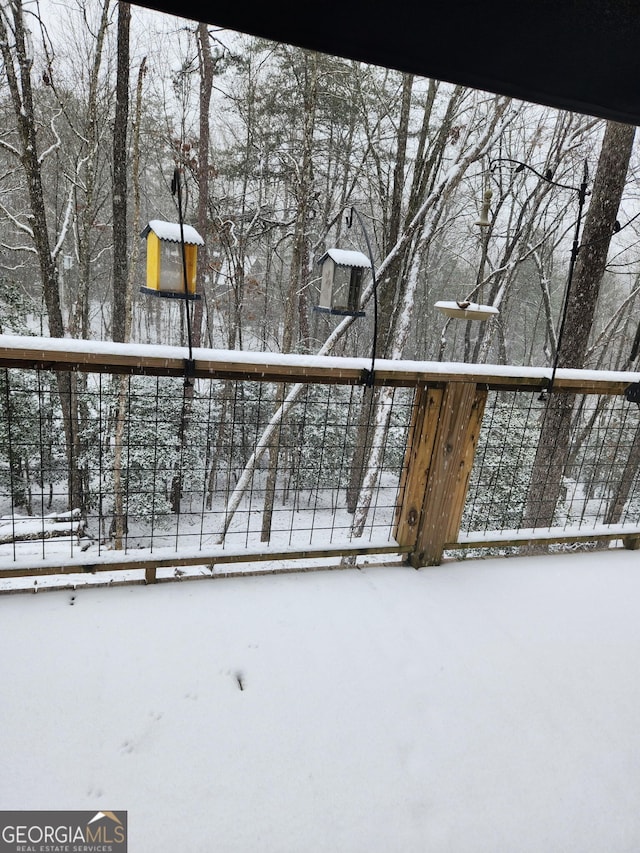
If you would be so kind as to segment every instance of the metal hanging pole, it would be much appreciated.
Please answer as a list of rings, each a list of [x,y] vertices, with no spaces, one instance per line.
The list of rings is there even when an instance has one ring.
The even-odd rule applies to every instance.
[[[351,229],[354,213],[357,218],[364,235],[369,257],[371,268],[373,292],[374,304],[374,322],[371,361],[371,368],[365,371],[363,384],[369,387],[373,386],[374,382],[374,369],[377,351],[378,315],[377,283],[372,251],[368,233],[363,220],[358,210],[352,206],[346,217],[346,224],[348,229]]]
[[[528,164],[512,158],[503,157],[490,161],[489,167],[491,172],[495,164],[502,162],[509,162],[516,165],[515,172],[520,172],[526,169],[536,175],[539,179],[557,187],[577,192],[578,196],[578,210],[570,259],[567,282],[565,289],[560,325],[558,331],[555,354],[551,378],[547,387],[542,393],[543,397],[552,391],[559,360],[562,340],[568,309],[569,300],[575,266],[579,249],[579,238],[585,201],[588,193],[588,165],[585,158],[583,169],[583,178],[579,187],[561,183],[553,180],[553,171],[547,170],[544,175]]]
[[[587,162],[585,159],[583,171],[583,179],[578,191],[578,213],[575,227],[566,288],[565,293],[560,325],[557,339],[556,350],[551,378],[546,392],[550,394],[554,385],[555,377],[560,355],[562,341],[568,309],[569,300],[575,266],[579,249],[579,236],[581,225],[584,206],[587,193],[588,175],[588,169]]]
[[[171,186],[172,194],[177,196],[179,222],[181,243],[181,250],[183,274],[184,288],[184,297],[188,345],[188,359],[185,365],[186,377],[193,375],[194,362],[192,355],[192,343],[191,322],[189,304],[186,253],[184,233],[181,184],[179,168],[175,167]]]

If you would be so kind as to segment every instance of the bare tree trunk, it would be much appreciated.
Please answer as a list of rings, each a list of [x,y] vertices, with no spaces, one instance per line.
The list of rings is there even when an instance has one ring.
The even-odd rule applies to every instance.
[[[282,348],[282,352],[292,352],[297,332],[299,338],[299,325],[295,322],[300,315],[300,296],[308,279],[308,222],[313,184],[313,143],[317,97],[318,69],[318,54],[305,52],[305,77],[302,152],[296,185],[296,213],[288,291],[285,307]],[[265,494],[261,537],[261,541],[269,541],[270,537],[280,451],[280,425],[271,436],[269,448],[269,467]],[[276,412],[282,405],[286,389],[282,386],[275,404]]]
[[[32,59],[28,48],[21,1],[7,6],[0,6],[0,51],[2,55],[21,145],[20,160],[26,176],[30,209],[30,232],[39,262],[44,298],[47,314],[49,333],[52,337],[64,337],[64,327],[61,309],[58,276],[55,257],[50,244],[43,190],[41,164],[39,159],[31,77]],[[68,476],[68,497],[69,507],[82,493],[82,481],[75,462],[74,449],[74,437],[78,430],[73,421],[74,408],[73,403],[74,395],[70,372],[57,372],[56,377],[63,417]],[[7,16],[10,7],[12,15],[11,21]],[[10,45],[14,45],[15,57],[11,52]],[[9,39],[8,26],[13,33]]]
[[[269,464],[265,488],[261,530],[261,542],[270,542],[277,480],[280,451],[280,440],[282,424],[280,420],[275,426],[269,440]],[[275,403],[276,411],[281,410],[284,399],[285,385],[280,383]]]
[[[124,495],[124,485],[122,477],[123,446],[126,423],[126,412],[128,396],[128,378],[123,375],[117,378],[118,392],[118,399],[114,439],[114,458],[113,462],[114,482],[113,536],[115,550],[123,548],[123,538],[127,531]],[[134,203],[133,222],[133,235],[138,234],[140,229],[140,180],[139,176],[140,150],[140,126],[142,102],[142,85],[146,70],[146,57],[142,60],[138,73],[136,95],[135,118],[132,142],[132,174]],[[139,243],[135,240],[131,252],[131,261],[125,282],[123,312],[124,317],[123,340],[129,341],[132,315],[132,293],[139,251]]]
[[[570,292],[566,296],[566,316],[562,325],[563,335],[558,336],[557,366],[583,368],[612,234],[624,187],[635,134],[635,127],[607,121],[591,197],[576,263]],[[551,526],[561,490],[569,446],[574,395],[551,393],[547,398],[522,526],[527,528]]]
[[[124,342],[127,338],[127,287],[128,283],[127,258],[127,143],[129,100],[129,37],[131,12],[129,3],[120,1],[118,5],[116,105],[113,135],[113,195],[112,204],[113,226],[113,275],[112,334],[113,340]],[[127,530],[124,508],[122,473],[123,441],[125,432],[127,399],[127,377],[122,376],[114,378],[119,389],[114,438],[114,505],[111,529],[115,548],[120,550],[123,546],[123,538]]]
[[[199,56],[200,84],[199,113],[199,127],[200,131],[198,173],[198,223],[204,234],[208,233],[208,186],[209,164],[209,112],[215,63],[210,48],[208,24],[200,23],[197,28],[196,34]],[[178,437],[178,455],[182,452],[191,421],[194,393],[194,386],[189,377],[185,377],[184,389]],[[177,464],[172,480],[170,494],[170,501],[173,512],[179,513],[183,487],[181,466]],[[202,305],[201,300],[195,300],[190,345],[197,346],[201,345]],[[196,287],[201,294],[207,265],[206,240],[199,258]],[[189,302],[185,299],[185,314],[190,311]]]
[[[390,245],[394,245],[399,237],[402,218],[402,200],[406,177],[405,173],[414,75],[404,73],[403,78],[400,116],[396,141],[396,158],[393,174],[393,183],[391,195],[387,238]],[[369,453],[372,432],[370,418],[376,404],[377,391],[372,387],[364,388],[358,418],[358,425],[354,450],[346,492],[347,510],[351,513],[355,512],[365,471],[365,461]],[[399,292],[402,288],[402,270],[407,258],[403,253],[388,268],[383,281],[379,284],[379,325],[384,331],[383,345],[379,354],[385,356],[391,340],[393,311]],[[425,119],[423,123],[425,134],[431,109],[431,101],[428,101],[425,110]],[[421,170],[422,164],[418,162],[415,169]],[[415,203],[418,199],[412,198],[409,203]],[[378,333],[378,329],[374,329],[374,335]]]
[[[197,216],[199,233],[203,236],[204,244],[199,249],[196,288],[196,292],[202,294],[208,270],[208,255],[207,238],[209,230],[208,223],[209,179],[209,143],[210,137],[209,114],[215,67],[215,62],[211,51],[209,29],[207,23],[199,23],[197,29],[197,41],[199,52],[200,77],[199,117],[198,167],[198,211]],[[201,347],[203,306],[202,299],[195,302],[193,318],[193,346]]]
[[[128,278],[127,249],[127,192],[128,188],[127,175],[127,144],[129,101],[129,36],[131,12],[129,3],[119,0],[118,9],[117,68],[116,103],[113,136],[113,198],[112,202],[113,224],[113,298],[112,337],[114,341],[126,341],[127,283]]]
[[[620,481],[615,492],[610,501],[605,517],[605,524],[615,524],[619,522],[640,466],[640,429],[636,427],[633,440],[622,474]]]

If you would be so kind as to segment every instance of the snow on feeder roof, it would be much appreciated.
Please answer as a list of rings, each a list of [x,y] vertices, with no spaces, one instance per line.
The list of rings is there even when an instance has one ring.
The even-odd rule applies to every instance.
[[[167,222],[155,219],[150,221],[141,234],[142,237],[147,237],[150,232],[153,232],[159,240],[179,243],[182,239],[181,234],[180,223]],[[204,241],[195,228],[189,225],[183,224],[184,242],[190,245],[204,245]]]
[[[347,250],[335,248],[328,249],[319,259],[318,263],[322,265],[328,257],[334,262],[336,266],[343,267],[353,267],[366,269],[371,268],[371,263],[369,258],[361,252],[356,250]]]

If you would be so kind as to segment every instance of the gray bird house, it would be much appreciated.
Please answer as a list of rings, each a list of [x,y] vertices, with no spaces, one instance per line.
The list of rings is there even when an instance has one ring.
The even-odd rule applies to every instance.
[[[319,303],[314,310],[335,315],[361,317],[366,313],[360,309],[362,282],[364,271],[371,268],[371,262],[367,256],[358,251],[331,248],[320,257],[318,262],[322,269],[321,287]]]

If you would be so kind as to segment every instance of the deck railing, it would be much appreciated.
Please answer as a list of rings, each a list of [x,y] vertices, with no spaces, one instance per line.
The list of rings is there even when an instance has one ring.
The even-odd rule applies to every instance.
[[[558,369],[549,394],[550,371],[545,369],[377,360],[372,385],[368,360],[194,349],[192,361],[183,349],[0,336],[0,579],[30,578],[112,572],[118,577],[146,579],[227,574],[231,563],[237,572],[348,564],[364,559],[398,559],[419,568],[472,553],[507,553],[527,547],[620,541],[628,548],[640,543],[639,408],[626,394],[636,375]],[[570,401],[571,424],[563,454],[561,491],[543,525],[530,525],[537,516],[534,495],[546,495],[537,454],[552,401]]]

